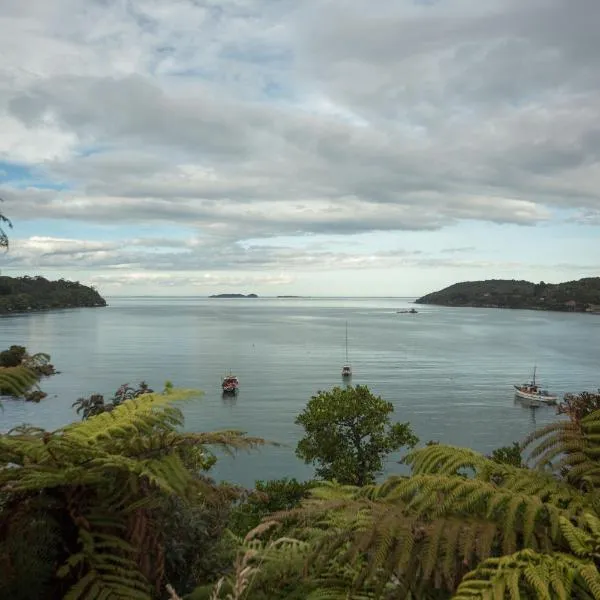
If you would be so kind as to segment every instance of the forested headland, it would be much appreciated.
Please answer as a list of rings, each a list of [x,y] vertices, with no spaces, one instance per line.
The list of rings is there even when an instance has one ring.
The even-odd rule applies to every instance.
[[[19,277],[0,276],[0,314],[83,307],[103,307],[107,305],[106,300],[92,287],[86,286],[80,283],[62,279],[51,281],[40,276],[32,277],[27,276]]]
[[[543,282],[535,283],[522,280],[505,280],[497,279],[456,283],[439,291],[428,294],[416,300],[417,304],[426,304],[461,307],[478,307],[547,310],[554,311],[600,313],[600,276],[555,284]]]

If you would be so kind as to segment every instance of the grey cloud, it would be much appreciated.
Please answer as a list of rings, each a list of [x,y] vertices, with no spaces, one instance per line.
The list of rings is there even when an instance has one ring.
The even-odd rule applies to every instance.
[[[316,74],[339,75],[330,80],[333,90],[337,84],[352,97],[361,98],[364,90],[343,77],[345,69],[371,67],[380,78],[382,87],[368,90],[373,95],[387,91],[382,101],[404,99],[411,106],[424,100],[453,101],[446,94],[453,92],[471,104],[473,100],[529,100],[527,94],[532,91],[536,95],[575,83],[579,86],[592,84],[595,92],[600,77],[595,66],[599,45],[596,26],[600,18],[600,8],[596,0],[532,0],[525,3],[514,0],[493,1],[484,3],[474,0],[410,11],[398,2],[382,2],[379,10],[365,13],[362,3],[330,2],[324,7],[316,4],[301,38],[306,43],[307,69]],[[421,78],[399,79],[398,74],[411,75],[414,67],[427,67]]]
[[[66,271],[101,271],[105,274],[91,277],[93,281],[113,284],[140,283],[163,285],[207,285],[215,283],[258,282],[275,284],[293,281],[296,273],[307,271],[347,270],[408,268],[431,269],[445,268],[515,273],[525,269],[545,269],[547,265],[515,261],[492,260],[446,257],[399,249],[390,251],[370,252],[327,251],[311,247],[295,250],[282,247],[257,246],[245,248],[235,245],[203,247],[188,243],[186,248],[177,253],[150,251],[158,240],[138,239],[134,245],[140,250],[132,250],[127,243],[116,244],[111,242],[99,243],[35,238],[27,241],[20,241],[8,257],[6,271],[33,267]],[[551,267],[558,272],[594,273],[600,265],[563,262]],[[445,254],[467,253],[470,248],[448,249]]]
[[[146,272],[177,271],[232,271],[239,270],[292,272],[306,268],[317,270],[325,270],[333,267],[342,269],[400,265],[411,261],[422,253],[400,249],[392,251],[372,253],[352,253],[341,251],[324,250],[311,246],[301,250],[293,250],[285,247],[256,245],[244,247],[238,244],[225,244],[213,239],[204,243],[200,240],[182,240],[178,243],[163,239],[143,238],[120,242],[93,242],[48,238],[31,238],[27,240],[17,240],[5,263],[9,269],[40,267],[58,269],[121,269],[125,266]]]
[[[49,179],[69,184],[63,191],[1,187],[8,202],[6,212],[17,219],[38,217],[109,223],[173,223],[193,227],[214,245],[219,264],[255,259],[259,265],[272,264],[254,250],[244,260],[234,243],[243,239],[314,233],[351,234],[372,231],[434,230],[464,219],[530,225],[550,220],[555,208],[595,212],[600,204],[600,75],[594,61],[600,53],[600,39],[596,34],[600,5],[593,0],[461,1],[420,5],[384,0],[366,14],[362,1],[301,2],[175,2],[167,12],[148,0],[127,3],[93,2],[88,14],[70,0],[51,3],[32,2],[30,10],[4,15],[6,19],[26,19],[26,45],[11,37],[12,58],[17,47],[35,77],[17,73],[0,59],[0,118],[26,132],[56,130],[69,135],[70,156],[46,161],[42,167]],[[119,256],[106,255],[100,260],[133,263],[145,260],[130,250],[118,249]],[[186,252],[161,259],[166,264],[185,264]],[[48,61],[38,63],[36,48],[49,52]],[[328,257],[312,253],[306,260],[315,264]],[[57,57],[68,55],[63,72]]]
[[[84,139],[91,139],[102,143],[116,138],[124,142],[147,141],[158,146],[171,146],[192,151],[199,149],[217,156],[241,153],[246,145],[246,127],[242,119],[233,119],[234,108],[228,106],[231,102],[202,93],[203,89],[197,89],[193,100],[175,100],[145,78],[134,75],[123,79],[81,77],[55,78],[41,82],[24,93],[15,95],[8,104],[10,112],[29,126],[40,124],[41,120],[48,115],[61,127],[74,130]]]
[[[499,198],[466,199],[447,196],[441,206],[437,206],[433,198],[421,195],[413,205],[410,197],[396,203],[368,201],[354,197],[312,199],[295,203],[275,200],[251,203],[242,206],[235,200],[224,199],[172,198],[90,197],[74,192],[57,192],[50,190],[4,190],[0,190],[7,200],[7,212],[16,219],[27,218],[34,214],[39,218],[59,218],[77,221],[86,220],[109,224],[118,223],[175,223],[196,228],[200,233],[219,237],[222,241],[310,233],[354,234],[369,231],[433,230],[459,219],[485,219],[499,223],[530,224],[544,220],[548,217],[535,204]]]

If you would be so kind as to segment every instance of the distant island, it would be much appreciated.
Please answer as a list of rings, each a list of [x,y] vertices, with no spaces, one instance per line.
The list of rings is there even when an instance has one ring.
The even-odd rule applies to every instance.
[[[242,294],[230,293],[226,293],[222,294],[218,294],[208,296],[212,298],[258,298],[258,296],[257,295],[252,293],[247,295]]]
[[[14,278],[6,276],[0,276],[0,314],[27,312],[57,309],[84,307],[103,307],[107,305],[106,301],[94,288],[83,285],[79,283],[61,279],[57,281],[50,281],[40,276],[32,277],[27,276]]]
[[[278,295],[277,298],[302,298],[302,296],[292,295]]]
[[[426,304],[459,307],[476,307],[526,309],[600,314],[600,276],[555,284],[549,284],[542,281],[537,284],[521,280],[489,280],[457,283],[439,291],[428,294],[416,300],[416,304]]]

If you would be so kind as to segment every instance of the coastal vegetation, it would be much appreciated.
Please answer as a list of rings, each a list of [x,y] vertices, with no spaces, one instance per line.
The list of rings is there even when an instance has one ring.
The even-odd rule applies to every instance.
[[[133,388],[127,383],[120,386],[109,401],[106,401],[103,395],[97,393],[93,394],[88,397],[80,397],[72,405],[76,410],[77,414],[81,414],[83,420],[102,413],[111,411],[125,401],[146,394],[155,392],[146,383],[142,381],[137,388]],[[169,381],[164,388],[168,389],[172,386]]]
[[[38,402],[47,395],[39,389],[38,382],[43,377],[52,375],[57,372],[50,362],[50,355],[43,353],[29,354],[24,346],[13,345],[8,349],[0,352],[0,396],[22,397],[28,401]]]
[[[203,553],[215,550],[212,520],[231,494],[227,486],[218,486],[204,474],[214,462],[213,448],[233,450],[254,448],[263,442],[238,432],[184,433],[180,429],[184,418],[175,403],[194,393],[168,387],[161,393],[145,394],[131,399],[111,410],[51,432],[24,425],[0,436],[0,597],[15,599],[110,599],[163,598],[165,581],[180,585],[195,573],[202,574],[211,563]],[[183,530],[193,545],[185,546],[186,539],[177,537]],[[186,521],[196,522],[192,528]]]
[[[264,442],[239,431],[185,432],[179,404],[199,392],[176,389],[168,381],[161,393],[153,392],[146,384],[121,386],[109,401],[87,403],[84,397],[74,404],[81,414],[86,407],[102,406],[56,432],[23,426],[0,436],[0,596],[19,600],[63,598],[93,600],[104,598],[211,600],[326,599],[490,600],[599,599],[600,487],[600,394],[568,394],[557,410],[560,420],[533,433],[523,442],[483,455],[471,450],[432,442],[415,449],[416,439],[408,423],[393,423],[390,406],[363,386],[333,389],[313,396],[297,419],[306,432],[297,449],[304,460],[307,445],[315,449],[316,479],[304,483],[291,479],[257,482],[254,491],[229,483],[217,483],[209,476],[216,459],[215,449],[233,451],[258,449]],[[413,447],[403,461],[411,472],[376,481],[383,457],[400,446]],[[324,421],[330,422],[330,441],[324,437]]]
[[[527,281],[507,280],[488,280],[457,283],[439,291],[428,294],[416,300],[417,304],[427,304],[462,307],[484,307],[503,308],[600,313],[600,276],[555,284],[546,283],[542,281],[536,284]]]
[[[408,423],[391,423],[392,404],[372,394],[367,386],[360,386],[343,388],[335,387],[331,391],[320,392],[311,398],[305,409],[296,419],[296,423],[304,428],[305,436],[298,442],[296,455],[308,464],[316,464],[316,475],[322,479],[336,479],[339,483],[360,486],[373,483],[377,474],[382,470],[384,457],[402,447],[414,447],[418,441]]]
[[[8,228],[12,228],[12,224],[10,220],[0,211],[0,248],[8,249],[9,243],[8,236],[6,232],[3,228],[4,225]],[[4,199],[0,198],[0,202]]]
[[[265,518],[274,513],[295,508],[310,495],[310,490],[320,485],[318,479],[300,482],[295,479],[283,478],[269,481],[257,480],[253,490],[244,490],[236,500],[229,518],[229,527],[232,532],[242,538],[258,526]]]
[[[500,599],[600,598],[597,550],[600,539],[600,517],[597,496],[600,481],[599,454],[600,411],[596,409],[599,397],[588,393],[561,405],[560,412],[568,418],[534,432],[520,448],[529,452],[530,466],[514,464],[517,452],[506,451],[491,459],[469,449],[432,444],[411,452],[404,461],[412,468],[409,476],[392,476],[382,483],[360,487],[323,482],[298,508],[271,516],[245,540],[251,553],[248,567],[257,569],[247,597],[282,598],[287,597],[290,581],[298,581],[299,597],[315,598]]]
[[[27,276],[19,277],[0,276],[0,314],[36,311],[54,309],[82,307],[99,307],[106,306],[106,302],[94,288],[79,283],[61,279],[57,281],[50,281],[41,276],[31,277]]]

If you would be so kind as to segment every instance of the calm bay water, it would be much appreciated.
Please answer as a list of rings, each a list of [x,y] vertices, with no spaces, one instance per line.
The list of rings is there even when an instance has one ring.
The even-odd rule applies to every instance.
[[[81,396],[97,392],[109,397],[121,383],[145,380],[158,391],[168,378],[177,386],[204,390],[203,397],[182,403],[188,430],[240,429],[284,445],[220,460],[215,476],[248,485],[255,480],[286,476],[309,477],[313,471],[294,457],[294,448],[301,432],[293,420],[314,393],[341,384],[340,370],[345,358],[345,324],[348,320],[349,353],[354,373],[352,384],[364,384],[395,405],[397,420],[409,421],[423,442],[432,439],[485,451],[520,440],[536,427],[555,419],[554,408],[530,409],[515,401],[511,385],[529,379],[535,362],[542,382],[553,392],[595,390],[600,384],[600,317],[580,314],[419,306],[417,315],[397,314],[396,310],[412,306],[406,299],[231,299],[135,297],[109,299],[110,307],[18,315],[0,318],[0,348],[19,343],[32,351],[49,352],[60,374],[41,382],[49,396],[39,404],[5,400],[0,416],[1,431],[24,422],[52,429],[76,419],[71,403]],[[241,390],[236,398],[222,398],[219,378],[230,370],[240,377]],[[388,462],[388,471],[399,470],[394,458]]]

